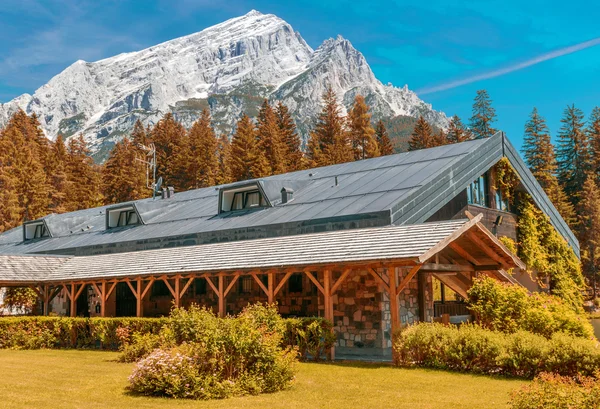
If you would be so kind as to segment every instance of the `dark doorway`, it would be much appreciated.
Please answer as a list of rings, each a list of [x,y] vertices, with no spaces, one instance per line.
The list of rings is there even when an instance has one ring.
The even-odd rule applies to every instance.
[[[89,285],[85,285],[85,286],[76,302],[76,316],[83,317],[90,317],[89,306]]]
[[[116,291],[116,312],[115,316],[120,317],[132,317],[136,316],[136,299],[133,293],[129,287],[127,283],[122,282],[117,284],[115,291]],[[134,288],[136,288],[137,283],[131,283]]]

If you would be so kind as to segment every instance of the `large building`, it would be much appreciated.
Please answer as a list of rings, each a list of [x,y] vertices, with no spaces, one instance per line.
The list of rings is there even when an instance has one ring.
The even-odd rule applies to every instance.
[[[115,316],[155,316],[167,314],[172,305],[206,304],[221,315],[238,312],[247,304],[258,301],[277,302],[282,315],[323,316],[333,321],[338,335],[337,348],[343,352],[389,353],[391,332],[403,324],[467,314],[461,301],[476,275],[485,274],[504,281],[532,286],[524,264],[496,238],[500,236],[517,237],[517,216],[494,186],[496,164],[506,156],[522,181],[519,188],[529,193],[538,207],[548,215],[554,227],[579,255],[577,240],[502,132],[490,138],[184,192],[166,192],[162,197],[44,217],[0,235],[0,286],[30,286],[38,291],[46,313]]]

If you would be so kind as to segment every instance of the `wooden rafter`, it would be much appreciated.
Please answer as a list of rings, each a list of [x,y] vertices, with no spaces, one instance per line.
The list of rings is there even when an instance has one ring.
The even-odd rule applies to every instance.
[[[279,283],[275,289],[273,295],[276,296],[283,287],[283,286],[288,280],[291,275],[295,273],[292,271],[288,271]]]
[[[349,274],[352,270],[350,269],[345,269],[342,274],[331,288],[331,295],[333,295],[345,280]]]
[[[399,295],[401,291],[405,288],[420,269],[422,265],[418,265],[414,266],[402,280],[396,289],[395,292],[396,295]],[[390,285],[390,289],[394,287]]]
[[[319,282],[313,275],[311,271],[307,271],[306,269],[305,273],[309,279],[313,282],[320,292],[324,295],[325,291],[323,287]]]
[[[390,291],[390,286],[379,274],[376,270],[371,268],[372,269],[368,269],[368,271],[384,288],[389,294]]]

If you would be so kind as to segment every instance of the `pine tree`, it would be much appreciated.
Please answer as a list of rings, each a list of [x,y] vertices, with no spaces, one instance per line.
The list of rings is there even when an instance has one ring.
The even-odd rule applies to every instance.
[[[128,138],[125,138],[114,146],[107,160],[102,168],[102,191],[104,198],[105,204],[110,204],[141,199],[148,196],[148,190],[146,184],[146,177],[143,163],[137,160],[141,155],[141,150],[131,142]]]
[[[379,147],[380,153],[383,157],[384,156],[390,155],[394,153],[394,149],[390,139],[386,128],[382,120],[378,120],[375,130],[376,134],[376,139]]]
[[[438,132],[433,135],[432,142],[432,147],[441,146],[448,144],[447,139],[447,134],[442,130],[444,129],[440,129]]]
[[[409,151],[423,149],[432,147],[434,143],[434,138],[432,129],[428,122],[421,115],[416,124],[410,139],[408,143],[409,145]]]
[[[218,170],[217,153],[217,140],[211,125],[211,119],[209,109],[204,109],[199,120],[194,123],[188,134],[188,142],[190,155],[188,159],[187,170],[187,176],[191,183],[185,188],[198,188],[212,186],[215,184]]]
[[[184,162],[187,162],[186,141],[186,132],[184,127],[177,121],[171,113],[167,113],[152,129],[149,135],[149,139],[154,143],[156,149],[157,171],[157,177],[162,177],[166,184],[173,186],[178,190],[182,189],[185,182],[185,167]]]
[[[596,175],[596,183],[600,185],[600,107],[595,107],[592,111],[589,120],[588,133],[588,137],[590,145],[591,165],[591,172]]]
[[[379,148],[375,136],[375,131],[371,124],[371,114],[363,96],[357,95],[351,108],[348,114],[348,129],[353,150],[354,160],[358,160],[376,157],[380,155]]]
[[[269,175],[269,165],[259,144],[256,135],[256,129],[250,118],[245,113],[237,123],[236,130],[232,139],[231,146],[231,154],[229,158],[229,167],[232,180],[237,181],[245,180],[264,177]]]
[[[596,278],[600,255],[600,191],[595,181],[597,176],[589,173],[585,181],[582,190],[582,194],[579,209],[579,239],[582,245],[585,270],[590,277],[591,275],[594,291],[594,299],[596,296]]]
[[[341,115],[341,111],[335,93],[330,85],[323,95],[323,107],[316,124],[315,129],[311,132],[307,149],[307,158],[311,167],[328,165],[352,161],[353,157],[353,153],[347,132],[344,125],[344,119]]]
[[[496,121],[496,115],[495,110],[492,106],[492,102],[486,90],[478,90],[475,97],[472,111],[473,115],[470,119],[470,127],[476,139],[480,139],[489,137],[493,135],[498,131],[491,126]]]
[[[40,156],[45,156],[47,152],[41,150],[42,144],[47,151],[46,142],[41,140],[39,136],[44,134],[39,129],[35,129],[36,120],[32,120],[22,111],[18,111],[10,120],[0,136],[0,166],[3,170],[3,182],[9,189],[12,185],[13,192],[6,192],[5,199],[13,209],[6,209],[1,212],[7,215],[17,215],[19,221],[36,219],[45,216],[49,212],[51,192],[51,187],[46,176],[47,170],[39,159]],[[14,219],[5,227],[14,227]]]
[[[52,187],[50,196],[51,200],[50,208],[53,213],[62,213],[66,211],[65,204],[68,199],[67,194],[69,183],[66,171],[67,151],[62,135],[58,135],[51,147],[50,158],[50,164],[49,173],[50,177],[49,181]]]
[[[465,127],[458,115],[454,115],[451,119],[449,125],[448,131],[446,135],[447,143],[453,144],[454,143],[459,143],[467,141],[473,139],[473,134],[469,129]]]
[[[576,207],[581,197],[581,191],[591,164],[589,152],[589,144],[588,137],[584,129],[584,113],[573,105],[567,107],[561,120],[562,126],[559,132],[556,153],[558,168],[558,175],[559,181],[572,204]]]
[[[289,112],[289,109],[280,101],[275,109],[281,139],[286,146],[285,159],[285,165],[288,172],[294,171],[302,169],[304,160],[301,148],[301,140],[297,132],[295,123]]]
[[[131,135],[131,140],[134,145],[139,148],[143,146],[148,146],[148,139],[147,132],[140,120],[138,119],[134,125]]]
[[[556,159],[549,131],[544,118],[540,115],[535,107],[526,123],[524,131],[524,141],[522,150],[527,165],[557,209],[565,221],[571,225],[575,224],[574,212],[573,208],[559,184],[556,173],[557,169]]]
[[[98,206],[102,203],[102,197],[100,193],[100,172],[89,155],[89,152],[82,134],[78,138],[70,138],[67,149],[68,154],[66,168],[67,178],[69,182],[67,193],[68,200],[65,204],[66,211],[72,211],[90,208]]]
[[[272,174],[286,173],[286,160],[285,156],[287,148],[282,139],[276,113],[269,103],[267,99],[265,99],[259,111],[257,119],[257,126],[256,131],[258,143],[265,156],[270,169],[268,173]]]
[[[229,140],[226,134],[222,134],[217,142],[217,167],[216,184],[226,184],[232,182],[231,172],[229,168],[230,163],[231,151],[231,145]]]

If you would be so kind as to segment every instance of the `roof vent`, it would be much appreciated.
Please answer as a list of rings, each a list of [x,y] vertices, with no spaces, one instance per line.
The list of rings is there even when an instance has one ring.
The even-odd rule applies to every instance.
[[[162,199],[166,199],[174,197],[175,193],[174,187],[172,186],[170,186],[166,188],[162,188],[162,193],[161,195]]]
[[[283,187],[281,190],[281,203],[283,204],[287,203],[293,199],[293,195],[294,191],[293,190],[289,188]]]

